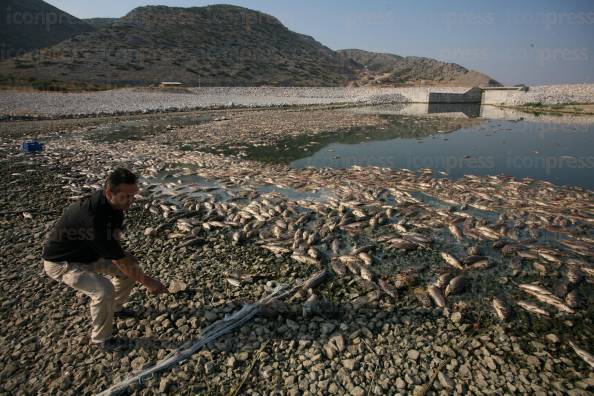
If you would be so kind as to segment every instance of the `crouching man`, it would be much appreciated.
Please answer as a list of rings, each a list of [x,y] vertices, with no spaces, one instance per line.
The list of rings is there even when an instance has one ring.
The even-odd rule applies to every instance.
[[[123,341],[112,337],[114,315],[123,317],[134,316],[134,312],[125,309],[121,306],[126,302],[136,282],[141,283],[152,294],[164,293],[166,289],[160,281],[144,274],[135,258],[123,250],[119,242],[119,237],[123,227],[124,211],[129,209],[138,190],[136,175],[126,169],[120,168],[109,174],[103,189],[67,207],[51,231],[43,249],[44,269],[48,276],[91,297],[90,307],[92,322],[91,342],[105,349],[115,349],[122,346]],[[103,275],[112,276],[111,280]]]

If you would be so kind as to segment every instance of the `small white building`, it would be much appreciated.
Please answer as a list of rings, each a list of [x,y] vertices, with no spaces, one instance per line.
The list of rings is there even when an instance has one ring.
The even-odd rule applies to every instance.
[[[161,82],[159,86],[161,88],[179,87],[183,85],[181,82]]]

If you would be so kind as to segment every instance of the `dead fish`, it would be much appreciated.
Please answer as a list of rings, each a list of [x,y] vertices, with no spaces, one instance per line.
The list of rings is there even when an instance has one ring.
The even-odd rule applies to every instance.
[[[448,226],[448,228],[450,232],[458,241],[462,241],[463,240],[463,236],[461,232],[457,226],[455,224],[451,223]]]
[[[373,275],[366,266],[361,266],[360,269],[360,274],[361,278],[362,278],[369,281],[373,281]]]
[[[548,312],[534,304],[526,301],[519,301],[518,300],[517,305],[521,307],[527,311],[533,313],[547,317],[550,317],[550,314]]]
[[[466,285],[466,279],[464,276],[460,275],[455,277],[449,282],[449,283],[445,291],[445,296],[453,295],[461,293],[464,289]]]
[[[545,251],[538,251],[538,255],[539,255],[546,260],[550,262],[557,263],[561,262],[560,261],[557,257]]]
[[[543,295],[552,295],[552,293],[546,289],[538,285],[532,284],[519,284],[518,287],[519,287],[525,291],[530,292],[531,292]]]
[[[330,264],[332,269],[337,275],[342,276],[346,275],[347,271],[347,269],[345,265],[341,262],[339,260],[333,259]]]
[[[510,314],[509,309],[506,303],[502,300],[498,298],[494,298],[492,302],[493,307],[497,316],[498,316],[500,320],[505,321],[508,319]]]
[[[445,273],[441,275],[440,275],[434,283],[435,286],[441,289],[443,289],[448,285],[450,281],[453,277],[453,274],[449,273]]]
[[[435,286],[429,286],[427,290],[428,293],[438,307],[442,308],[446,308],[446,303],[445,298],[440,288],[439,288]]]
[[[268,244],[270,245],[262,245],[262,248],[266,249],[270,251],[275,254],[285,254],[290,252],[292,251],[288,248],[283,246],[274,245]]]
[[[471,246],[467,249],[468,256],[476,256],[480,254],[480,247],[475,245]]]
[[[570,346],[571,346],[576,354],[589,365],[593,368],[594,368],[594,356],[586,351],[576,346],[573,342],[569,341]]]
[[[359,261],[359,260],[356,256],[346,255],[342,255],[344,256],[339,256],[338,259],[339,260],[343,263],[346,264],[350,262],[351,263],[358,263]]]
[[[232,240],[236,243],[240,243],[244,240],[245,236],[242,231],[236,231],[238,232],[234,232],[232,236]]]
[[[389,296],[393,298],[396,298],[397,294],[396,289],[389,284],[389,282],[383,279],[380,279],[378,283],[382,291],[383,291]]]
[[[594,277],[594,268],[590,267],[587,267],[585,266],[581,268],[583,272],[587,275],[591,277]]]
[[[465,259],[460,260],[463,265],[470,265],[483,260],[487,259],[488,257],[480,255],[470,255],[464,258]]]
[[[568,293],[565,297],[565,304],[569,307],[573,309],[578,309],[581,304],[581,300],[580,298],[577,290],[572,290],[572,291]]]
[[[320,264],[321,263],[317,260],[311,257],[304,255],[293,253],[291,256],[291,258],[300,263],[308,265],[319,266]]]
[[[462,270],[466,269],[464,267],[457,258],[446,252],[442,252],[441,255],[445,262],[454,267],[458,269]]]
[[[308,249],[307,254],[314,259],[318,260],[320,256],[320,252],[313,246]]]
[[[417,248],[417,244],[410,242],[410,241],[399,238],[393,238],[387,241],[387,243],[388,243],[393,247],[397,249],[412,250],[416,249]]]
[[[579,284],[584,278],[584,274],[579,268],[575,267],[570,267],[567,273],[567,275],[568,281],[573,284]]]
[[[539,262],[533,262],[532,266],[539,274],[543,276],[547,274],[547,270],[546,266]]]
[[[505,244],[501,249],[501,253],[504,255],[512,255],[516,253],[518,249],[519,249],[517,245],[511,244]]]
[[[542,294],[529,290],[523,290],[527,293],[530,294],[536,298],[540,301],[553,306],[559,310],[568,313],[573,314],[576,312],[568,306],[560,299],[552,294]]]
[[[340,242],[337,238],[333,240],[331,244],[331,249],[334,254],[339,254],[340,248]]]
[[[357,256],[368,266],[372,265],[373,261],[372,257],[368,254],[364,252],[360,252]]]
[[[357,262],[353,262],[349,261],[345,263],[345,265],[350,272],[354,275],[359,275],[360,273],[360,264]]]
[[[539,257],[535,254],[531,252],[527,251],[517,251],[516,254],[520,257],[526,259],[537,260],[538,258]]]
[[[488,259],[483,259],[478,261],[477,261],[470,265],[466,267],[466,268],[470,270],[474,270],[485,269],[490,267],[490,263]]]
[[[242,283],[239,279],[231,277],[227,277],[226,279],[225,277],[226,282],[235,287],[240,287]]]
[[[374,245],[365,245],[355,248],[353,248],[350,254],[350,255],[355,256],[359,255],[361,253],[366,253],[373,249],[374,247]]]

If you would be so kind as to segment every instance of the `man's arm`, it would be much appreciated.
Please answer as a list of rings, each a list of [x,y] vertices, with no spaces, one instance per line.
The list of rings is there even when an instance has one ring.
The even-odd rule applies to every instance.
[[[118,260],[112,260],[113,264],[127,277],[145,286],[151,294],[159,294],[164,292],[168,289],[158,280],[148,276],[142,271],[136,259],[131,254],[127,254],[125,258]]]

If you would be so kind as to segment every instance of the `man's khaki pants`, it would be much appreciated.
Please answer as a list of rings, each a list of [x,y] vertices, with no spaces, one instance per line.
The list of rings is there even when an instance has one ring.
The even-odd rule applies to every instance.
[[[113,264],[111,260],[105,259],[100,259],[95,262],[86,264],[67,262],[57,262],[44,261],[44,269],[47,275],[55,280],[63,283],[83,293],[91,298],[90,308],[92,321],[92,329],[91,342],[96,343],[103,342],[111,338],[113,327],[113,313],[122,309],[122,305],[126,302],[136,282],[124,276]],[[113,276],[112,281],[101,274]]]

